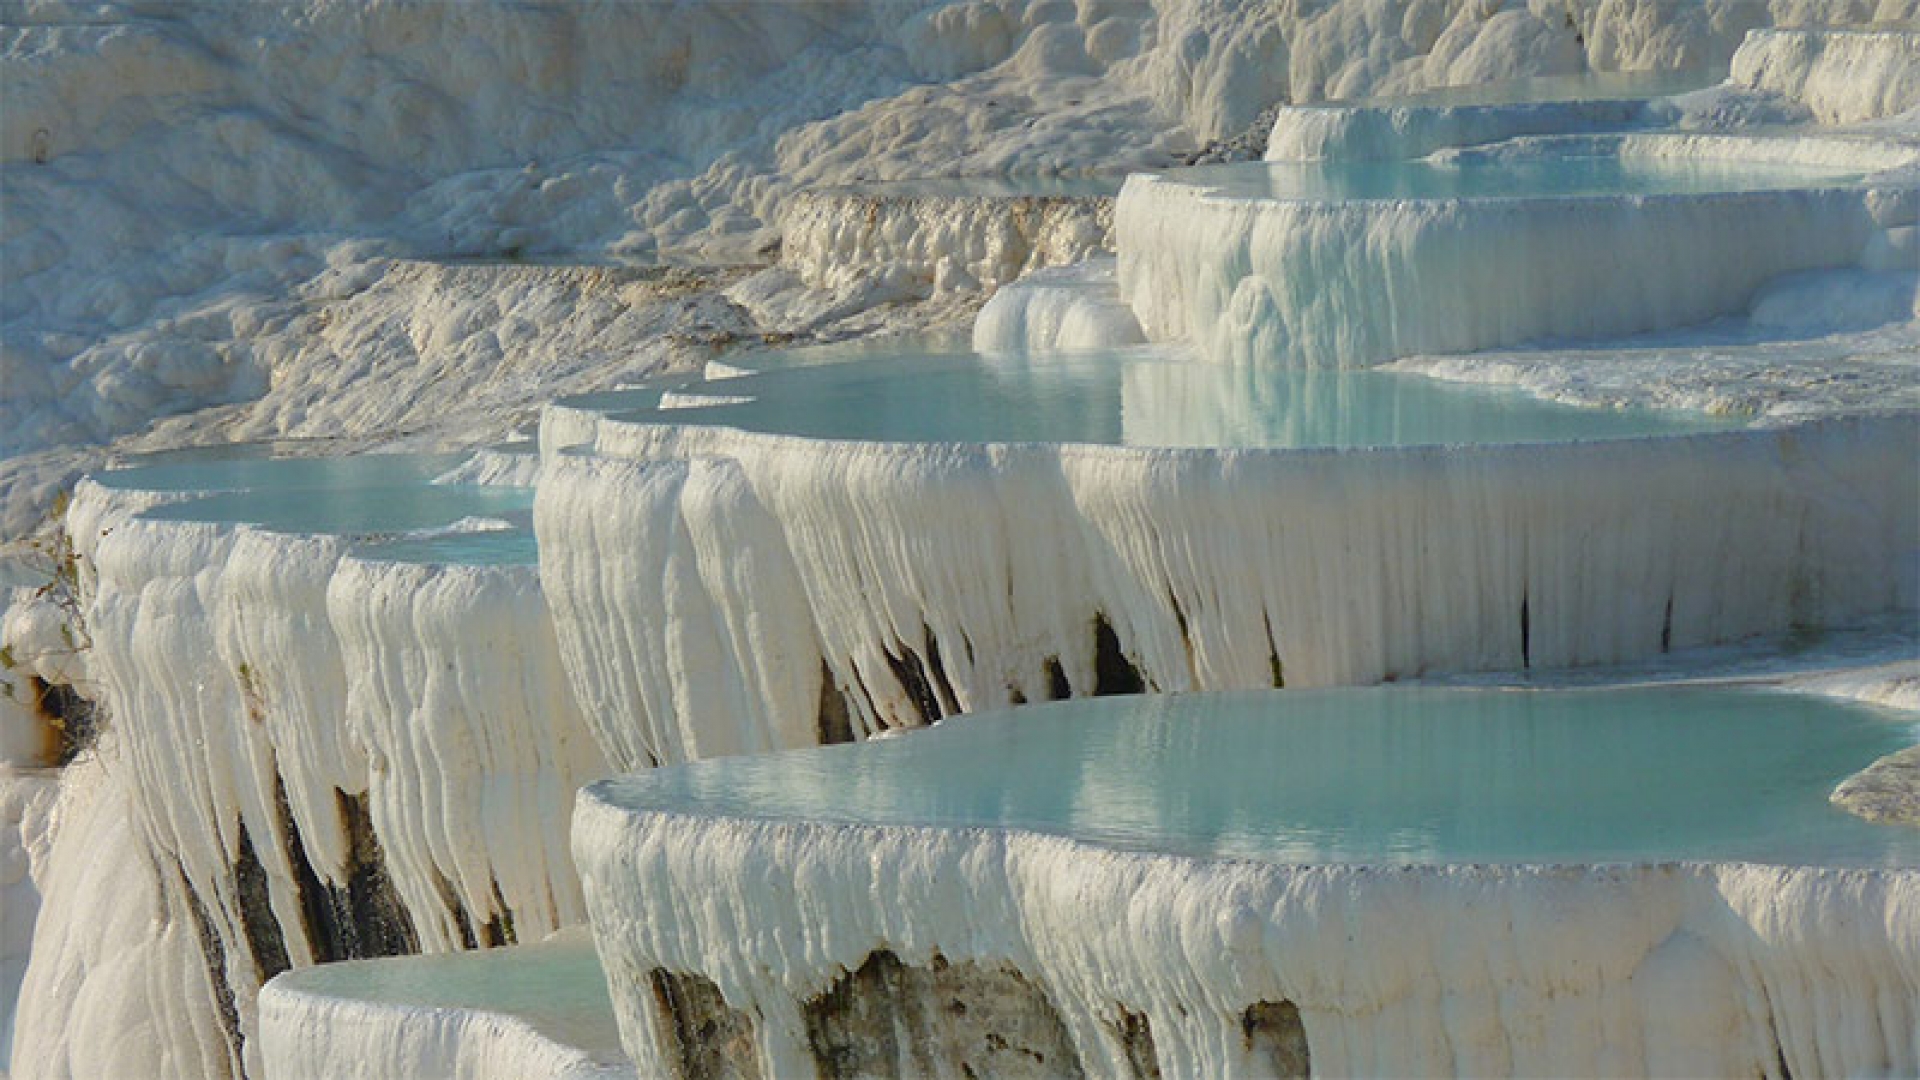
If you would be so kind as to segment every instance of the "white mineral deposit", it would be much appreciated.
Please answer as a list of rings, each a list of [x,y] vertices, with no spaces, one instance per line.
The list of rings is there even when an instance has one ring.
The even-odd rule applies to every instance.
[[[873,0],[582,2],[0,0],[0,1072],[27,1078],[1536,1075],[1913,1076],[1920,1056],[1920,0]]]

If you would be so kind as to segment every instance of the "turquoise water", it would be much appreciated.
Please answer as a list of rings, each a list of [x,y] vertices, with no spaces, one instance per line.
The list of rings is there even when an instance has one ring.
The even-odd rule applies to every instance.
[[[538,549],[528,513],[500,513],[497,517],[512,524],[510,528],[445,533],[429,536],[408,537],[356,545],[350,554],[368,560],[430,564],[487,566],[534,565],[538,563]]]
[[[269,487],[221,494],[153,507],[140,515],[148,519],[250,524],[281,532],[320,534],[394,533],[443,528],[467,517],[500,518],[532,508],[533,489],[490,485],[372,484],[367,485],[302,488]]]
[[[181,491],[231,491],[268,487],[283,489],[343,489],[376,485],[425,484],[466,458],[467,454],[369,454],[323,457],[281,457],[269,446],[246,444],[170,452],[146,457],[127,467],[94,474],[92,478],[103,486],[123,490]]]
[[[1459,199],[1598,196],[1691,195],[1838,186],[1853,183],[1862,175],[1858,169],[1751,162],[1623,157],[1613,154],[1513,160],[1471,157],[1455,161],[1367,161],[1295,163],[1249,163],[1200,167],[1163,174],[1165,179],[1232,197],[1323,202],[1366,200]]]
[[[280,457],[272,445],[252,444],[192,449],[145,456],[135,465],[94,475],[96,482],[115,489],[208,492],[208,496],[151,508],[141,516],[153,519],[252,524],[287,533],[362,534],[367,538],[353,549],[356,555],[393,561],[471,565],[524,565],[538,561],[531,525],[532,489],[494,485],[433,484],[432,480],[468,458],[467,454],[369,454],[327,457]],[[521,440],[494,448],[504,452],[533,452],[532,443]],[[486,526],[452,528],[464,519],[481,519]]]
[[[752,402],[668,410],[639,409],[617,414],[621,419],[674,424],[728,426],[766,433],[868,441],[1063,442],[1145,446],[1326,447],[1531,442],[1680,433],[1736,427],[1731,421],[1679,411],[1585,409],[1546,402],[1519,392],[1448,384],[1416,375],[1386,372],[1238,368],[1186,359],[1165,350],[1148,348],[1040,357],[979,355],[961,347],[906,346],[865,358],[815,366],[771,367],[752,376],[689,385],[688,390],[755,397]]]
[[[275,979],[276,987],[340,999],[399,1005],[483,1010],[517,1016],[563,1044],[589,1050],[618,1051],[620,1046],[606,981],[590,938],[584,933],[570,933],[561,940],[523,946],[444,955],[427,955],[329,963],[288,972]]]
[[[789,820],[1034,830],[1116,847],[1292,863],[1433,864],[1743,860],[1785,864],[1920,866],[1920,830],[1870,824],[1831,807],[1826,798],[1838,781],[1920,736],[1910,716],[1813,697],[1758,690],[1670,688],[1544,691],[1390,688],[1083,699],[957,719],[901,738],[767,756],[722,759],[610,780],[599,789],[629,807]]]

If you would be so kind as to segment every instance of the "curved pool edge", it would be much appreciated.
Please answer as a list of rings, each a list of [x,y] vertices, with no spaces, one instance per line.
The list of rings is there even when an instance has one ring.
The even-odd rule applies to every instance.
[[[707,980],[750,1028],[761,1061],[802,1073],[818,1061],[817,1016],[823,1005],[863,996],[864,972],[875,963],[911,969],[904,986],[954,989],[939,973],[953,968],[991,990],[1015,979],[1052,1013],[1088,1073],[1132,1076],[1141,1051],[1171,1076],[1272,1072],[1256,1020],[1291,1016],[1286,1042],[1310,1057],[1313,1073],[1527,1075],[1550,1072],[1702,1075],[1912,1071],[1920,1003],[1911,993],[1920,964],[1920,871],[1803,871],[1746,864],[1509,868],[1278,867],[1115,852],[1036,835],[700,820],[624,812],[588,788],[575,815],[574,853],[588,880],[588,908],[617,999],[624,1044],[644,1073],[671,1042],[674,1017],[641,991],[653,971]]]

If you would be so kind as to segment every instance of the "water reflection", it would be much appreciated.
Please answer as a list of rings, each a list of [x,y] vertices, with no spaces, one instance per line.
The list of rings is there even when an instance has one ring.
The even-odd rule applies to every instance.
[[[1448,384],[1411,374],[1224,365],[1198,360],[1179,350],[1148,347],[1038,356],[1017,353],[982,355],[960,346],[897,347],[885,353],[835,363],[781,367],[688,389],[751,399],[689,410],[642,408],[618,414],[624,420],[728,427],[805,437],[894,442],[1061,442],[1183,447],[1341,447],[1546,441],[1662,434],[1729,428],[1735,421],[1679,411],[1585,409],[1550,403],[1519,392]]]
[[[1546,691],[1403,689],[1186,695],[1077,701],[951,721],[931,731],[879,743],[675,767],[612,783],[618,798],[632,805],[750,816],[952,826],[1003,826],[1066,834],[1116,846],[1280,861],[1417,863],[1634,861],[1728,859],[1831,865],[1920,865],[1920,834],[1861,821],[1828,805],[1827,794],[1839,780],[1916,737],[1911,723],[1875,708],[1778,693],[1696,688]]]

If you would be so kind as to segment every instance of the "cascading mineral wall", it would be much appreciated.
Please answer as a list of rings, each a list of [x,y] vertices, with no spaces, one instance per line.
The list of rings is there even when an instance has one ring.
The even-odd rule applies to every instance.
[[[1034,353],[1111,348],[1140,344],[1145,340],[1132,310],[1120,299],[1115,278],[1115,260],[1104,257],[1027,274],[995,291],[977,315],[971,337],[974,350],[983,353]]]
[[[1286,866],[1118,852],[1028,833],[764,822],[624,809],[611,786],[583,793],[574,844],[624,1043],[642,1075],[683,1075],[669,1054],[684,1038],[652,992],[660,973],[712,982],[725,1007],[749,1018],[751,1046],[763,1076],[839,1075],[808,1019],[808,1007],[884,952],[912,969],[1012,969],[1059,1014],[1088,1076],[1171,1076],[1274,1076],[1277,1059],[1258,1056],[1265,1026],[1315,1075],[1910,1075],[1920,1060],[1920,875],[1908,870],[1828,870],[1732,864],[1556,868]],[[931,1006],[935,1026],[962,1023]],[[880,881],[888,902],[871,902]]]
[[[605,773],[605,763],[566,691],[533,567],[445,568],[346,559],[347,538],[283,534],[240,526],[134,517],[154,496],[84,485],[70,519],[90,570],[91,673],[103,689],[115,736],[107,751],[132,808],[125,823],[140,860],[151,865],[160,908],[185,926],[215,987],[193,1022],[224,1031],[231,1057],[209,1056],[181,1073],[258,1071],[254,996],[261,981],[288,967],[347,957],[503,943],[578,922],[584,916],[562,830],[574,788]],[[58,952],[59,942],[85,938],[69,921],[87,916],[85,904],[49,905],[36,934],[76,967],[18,1032],[24,1061],[56,1062],[72,1032],[55,1013],[97,995],[108,970],[86,947]],[[136,1028],[115,1034],[115,1046],[138,1045],[153,1032]]]
[[[573,792],[583,783],[608,774],[606,762],[569,695],[534,566],[437,566],[347,557],[329,582],[325,606],[348,669],[344,714],[357,742],[369,749],[368,798],[373,828],[423,945],[431,952],[536,939],[584,919],[576,876],[564,852]]]
[[[1186,340],[1221,361],[1305,367],[1357,367],[1414,354],[1464,352],[1546,338],[1598,338],[1685,325],[1744,310],[1764,282],[1790,271],[1853,265],[1876,230],[1860,191],[1840,188],[1689,195],[1636,195],[1554,198],[1317,201],[1236,197],[1161,177],[1135,175],[1124,186],[1116,210],[1120,289],[1150,340]],[[1621,141],[1622,150],[1651,156],[1667,151],[1742,154],[1730,143]]]
[[[535,507],[544,582],[568,670],[618,769],[817,740],[829,705],[847,704],[853,735],[1021,701],[1134,687],[1161,691],[1363,684],[1432,672],[1619,663],[1682,647],[1920,607],[1920,507],[1914,504],[1920,417],[1891,415],[1699,436],[1543,445],[1327,451],[1177,451],[1072,446],[843,443],[601,419],[596,450],[552,453]]]

